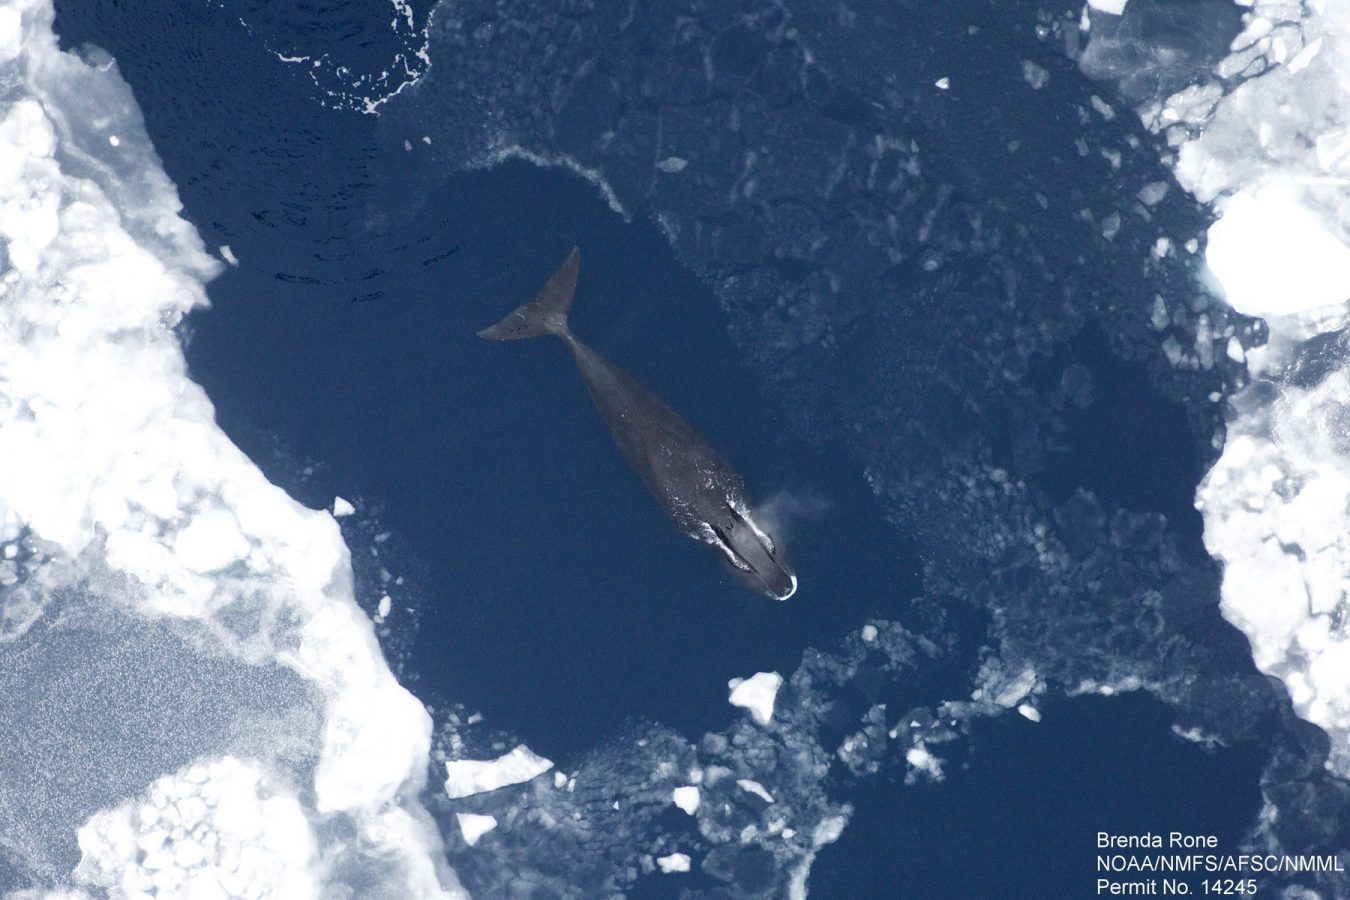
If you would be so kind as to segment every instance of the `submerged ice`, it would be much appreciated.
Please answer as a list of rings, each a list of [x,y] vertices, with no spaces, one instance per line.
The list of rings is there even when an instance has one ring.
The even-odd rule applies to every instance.
[[[855,722],[848,704],[869,671],[915,680],[941,649],[895,623],[877,622],[869,641],[856,631],[831,651],[806,650],[797,669],[775,686],[785,700],[771,717],[736,716],[725,729],[691,740],[657,724],[636,724],[583,755],[575,767],[549,778],[527,777],[534,770],[509,763],[452,763],[446,798],[435,811],[459,823],[464,845],[448,848],[464,885],[482,896],[594,897],[642,889],[644,879],[688,871],[712,877],[736,897],[805,897],[812,860],[821,849],[839,838],[853,811],[849,804],[830,799],[838,780],[870,777],[885,766],[922,769],[926,776],[941,775],[935,755],[914,756],[914,748],[951,742],[974,718],[991,714],[993,704],[967,703],[936,709],[887,710],[884,704],[862,708],[862,722]],[[466,790],[465,771],[516,773],[473,782]],[[840,727],[859,728],[841,743],[829,733]],[[492,828],[490,839],[477,829],[486,824]]]

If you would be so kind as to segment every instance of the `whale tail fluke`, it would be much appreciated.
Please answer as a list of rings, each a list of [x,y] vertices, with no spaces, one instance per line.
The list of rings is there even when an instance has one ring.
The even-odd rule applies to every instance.
[[[540,291],[535,299],[521,306],[494,325],[478,332],[479,337],[489,340],[516,340],[551,334],[562,336],[570,333],[567,319],[577,282],[579,267],[579,250],[574,246],[571,253]]]

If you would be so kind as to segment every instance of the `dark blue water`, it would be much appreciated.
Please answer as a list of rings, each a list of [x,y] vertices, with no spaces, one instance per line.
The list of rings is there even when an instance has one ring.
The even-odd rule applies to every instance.
[[[250,255],[250,265],[220,281],[216,309],[198,318],[188,355],[194,372],[216,400],[220,422],[256,459],[275,438],[294,456],[325,463],[298,491],[312,505],[350,492],[379,501],[382,524],[427,566],[418,658],[437,661],[422,683],[529,734],[540,753],[561,754],[585,748],[630,716],[649,716],[696,733],[726,717],[726,680],[761,670],[791,670],[807,643],[840,636],[868,616],[899,615],[919,589],[914,558],[906,555],[857,471],[831,464],[840,448],[813,446],[794,438],[727,338],[711,294],[677,266],[654,228],[625,224],[580,179],[515,163],[489,173],[457,178],[431,196],[415,219],[397,223],[348,269],[381,269],[362,285],[380,296],[355,303],[324,286],[278,289],[271,273],[294,263]],[[505,345],[483,343],[473,333],[536,291],[573,240],[596,249],[588,254],[573,327],[686,413],[740,467],[759,496],[784,486],[826,497],[832,508],[792,543],[798,567],[812,575],[810,588],[789,604],[769,603],[733,583],[705,550],[679,537],[617,454],[560,342]],[[290,486],[294,473],[269,469],[268,476]],[[427,246],[408,241],[407,234],[430,236]]]
[[[917,561],[887,524],[858,470],[838,465],[841,447],[806,444],[784,426],[784,415],[737,356],[711,293],[678,265],[655,227],[619,218],[580,177],[516,163],[428,188],[429,180],[400,177],[404,151],[379,147],[367,118],[322,113],[302,88],[268,78],[213,98],[184,93],[182,83],[150,82],[142,102],[153,137],[206,239],[227,243],[244,263],[212,284],[212,310],[190,321],[189,364],[216,404],[219,423],[273,480],[313,507],[329,505],[334,495],[367,497],[381,509],[380,523],[425,565],[419,654],[422,685],[530,735],[532,747],[549,756],[583,749],[630,716],[648,716],[696,733],[727,718],[726,680],[761,670],[791,670],[807,644],[837,638],[869,616],[896,616],[918,592]],[[791,543],[793,557],[811,582],[791,604],[769,603],[734,584],[708,552],[678,536],[619,456],[560,343],[548,341],[506,346],[483,343],[474,333],[535,292],[573,243],[583,245],[583,279],[573,319],[575,330],[682,411],[746,477],[754,497],[783,489],[824,499],[830,510]],[[257,47],[205,11],[200,25],[237,40],[220,54],[246,54],[259,72],[276,74]],[[125,72],[135,85],[144,53],[123,52]],[[186,116],[198,124],[190,134],[173,126]],[[156,129],[156,109],[173,115]],[[98,42],[114,47],[105,24]],[[63,8],[65,34],[76,26]]]
[[[823,850],[811,887],[823,897],[1087,897],[1096,895],[1097,833],[1118,834],[1213,834],[1221,847],[1235,847],[1260,800],[1256,782],[1267,753],[1249,744],[1212,753],[1169,734],[1170,711],[1141,693],[1116,698],[1083,698],[1058,702],[1045,709],[1040,724],[1010,715],[977,728],[972,756],[941,785],[914,788],[885,783],[859,797],[857,818],[838,843]],[[1199,878],[1183,878],[1197,894],[1203,889]],[[871,863],[861,869],[848,863],[865,855]]]
[[[850,716],[884,695],[893,710],[969,696],[989,610],[925,595],[924,569],[943,549],[916,545],[869,483],[858,447],[890,441],[802,408],[728,333],[728,312],[643,213],[626,221],[582,177],[517,161],[469,174],[432,166],[433,148],[361,116],[321,109],[308,82],[280,65],[236,19],[252,8],[61,3],[56,25],[67,42],[108,48],[134,89],[165,167],[208,245],[228,244],[242,262],[211,284],[212,310],[194,315],[185,330],[191,374],[212,396],[221,426],[276,482],[313,508],[351,497],[361,510],[347,527],[368,608],[379,598],[368,534],[386,531],[405,582],[391,592],[417,609],[418,628],[404,632],[403,672],[423,701],[483,711],[489,724],[563,764],[577,759],[632,720],[655,720],[694,740],[738,716],[726,703],[726,680],[762,670],[794,671],[807,647],[828,648],[870,617],[897,620],[951,644],[920,680],[850,690]],[[900,762],[867,782],[832,774],[830,787],[858,809],[843,838],[820,854],[810,883],[815,897],[1087,897],[1091,833],[1113,829],[1206,830],[1232,846],[1258,809],[1257,777],[1270,752],[1247,742],[1214,754],[1171,736],[1168,708],[1134,697],[1055,702],[1039,726],[1012,715],[976,727],[966,770],[956,764],[943,784],[904,787]],[[473,334],[533,294],[574,243],[582,247],[582,280],[572,320],[577,333],[679,409],[743,474],[757,499],[783,489],[828,505],[819,519],[799,522],[790,544],[803,588],[781,605],[736,586],[706,551],[676,534],[618,454],[558,341],[486,344]],[[1101,405],[1065,413],[1060,455],[1029,473],[1047,511],[1087,488],[1111,509],[1166,514],[1182,555],[1199,555],[1191,491],[1202,467],[1183,407],[1153,392],[1144,366],[1117,356],[1104,334],[1089,327],[1031,370],[1032,388],[1049,392],[1072,361],[1087,367]],[[879,331],[874,352],[843,358],[814,392],[838,391],[841,411],[884,374],[869,367],[888,349]],[[330,31],[290,4],[269,8],[267,26],[297,45],[322,46]],[[720,883],[700,873],[641,879],[643,897]],[[917,426],[964,447],[958,411],[935,408]],[[1182,627],[1201,637],[1222,626],[1203,590]],[[386,14],[338,10],[376,36]],[[1240,655],[1204,665],[1250,677]],[[1254,714],[1248,737],[1265,736],[1270,721]],[[1072,618],[1050,605],[1052,634]],[[989,607],[998,606],[998,579],[985,582]],[[935,333],[944,331],[939,307],[925,312]],[[1141,578],[1173,579],[1140,562]],[[1078,664],[1065,650],[1065,681]]]

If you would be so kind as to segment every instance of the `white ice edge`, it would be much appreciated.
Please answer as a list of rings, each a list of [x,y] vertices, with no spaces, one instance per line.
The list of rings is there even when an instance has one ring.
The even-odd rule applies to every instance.
[[[233,642],[228,628],[206,629],[220,636],[219,651],[245,665],[279,661],[313,683],[324,727],[305,791],[287,781],[295,770],[268,761],[284,751],[259,739],[253,762],[210,760],[147,787],[150,798],[178,791],[191,809],[194,797],[220,796],[209,832],[250,845],[231,876],[241,883],[278,885],[279,896],[305,897],[323,890],[323,857],[345,851],[324,845],[317,826],[342,815],[358,840],[399,862],[406,896],[458,895],[453,875],[438,862],[440,839],[416,799],[425,777],[432,723],[423,706],[396,682],[353,595],[350,559],[335,522],[325,512],[306,509],[269,482],[215,424],[212,403],[187,374],[181,347],[172,329],[190,309],[206,305],[204,284],[222,268],[182,216],[176,189],[160,168],[132,95],[112,64],[91,65],[57,48],[49,0],[16,0],[0,10],[0,65],[12,90],[0,117],[0,234],[5,266],[0,278],[0,522],[0,543],[14,540],[25,525],[52,558],[66,563],[26,582],[22,608],[14,593],[3,598],[7,637],[31,625],[59,579],[114,576],[126,585],[119,598],[133,614],[210,623],[242,598],[265,605],[276,630]],[[124,805],[98,813],[79,831],[83,858],[75,877],[86,884],[139,883],[151,858],[185,867],[216,852],[185,831],[168,840],[141,812]],[[274,784],[251,798],[243,784]],[[283,823],[292,839],[273,833]]]
[[[1099,12],[1122,16],[1129,0],[1088,0],[1088,6]]]
[[[1346,398],[1350,396],[1350,359],[1323,356],[1328,369],[1315,383],[1291,383],[1282,374],[1307,340],[1350,323],[1350,21],[1350,5],[1329,3],[1305,5],[1307,19],[1296,7],[1258,0],[1246,16],[1247,27],[1218,71],[1229,75],[1269,66],[1261,76],[1247,79],[1224,95],[1192,88],[1166,100],[1163,121],[1184,122],[1173,132],[1178,183],[1202,201],[1212,203],[1219,217],[1209,231],[1205,261],[1228,303],[1241,313],[1266,319],[1268,344],[1248,351],[1229,341],[1226,355],[1247,365],[1254,383],[1231,407],[1224,451],[1197,490],[1196,503],[1204,518],[1206,548],[1223,566],[1221,613],[1248,636],[1257,667],[1285,682],[1299,716],[1325,729],[1333,742],[1329,767],[1342,776],[1350,775],[1350,635],[1338,624],[1350,611],[1350,451],[1344,439]]]
[[[315,865],[318,844],[300,800],[282,785],[269,783],[264,771],[244,761],[226,757],[158,779],[142,798],[96,814],[78,833],[82,861],[74,873],[77,883],[100,887],[117,896],[137,896],[161,893],[171,896],[316,897],[321,886]]]

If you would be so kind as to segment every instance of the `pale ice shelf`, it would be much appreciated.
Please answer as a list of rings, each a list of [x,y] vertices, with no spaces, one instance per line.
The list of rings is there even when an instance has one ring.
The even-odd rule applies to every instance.
[[[321,722],[317,745],[299,752],[274,734],[241,727],[235,759],[250,757],[251,763],[210,762],[155,783],[180,817],[220,796],[216,812],[203,812],[199,825],[226,840],[253,841],[248,852],[277,863],[282,894],[300,897],[355,855],[387,889],[408,897],[459,895],[458,883],[439,856],[440,837],[416,799],[426,777],[432,723],[424,708],[394,678],[354,597],[349,553],[331,515],[305,508],[271,483],[216,425],[212,403],[189,376],[175,327],[189,311],[207,306],[204,285],[222,269],[181,213],[176,187],[161,170],[134,98],[111,59],[91,48],[84,57],[58,49],[48,0],[16,0],[0,8],[0,78],[10,87],[0,118],[0,235],[8,265],[0,281],[0,516],[0,545],[29,534],[49,559],[0,597],[0,645],[25,633],[65,588],[95,579],[119,615],[175,624],[210,654],[248,668],[279,664],[312,686],[306,710]],[[213,866],[209,849],[136,808],[120,806],[95,812],[81,831],[82,877],[92,882],[154,885],[171,870],[188,879]],[[270,834],[272,823],[286,823],[298,844]],[[251,795],[239,785],[255,776],[268,792]],[[324,857],[326,868],[306,869],[309,858]],[[158,750],[146,735],[146,755]]]
[[[1326,730],[1333,740],[1329,766],[1341,776],[1350,775],[1350,637],[1338,623],[1350,616],[1350,450],[1344,440],[1346,398],[1350,396],[1350,359],[1321,354],[1317,379],[1291,381],[1286,372],[1310,351],[1310,340],[1350,324],[1350,53],[1350,5],[1342,3],[1280,4],[1255,0],[1229,57],[1217,67],[1230,86],[1190,88],[1165,101],[1156,119],[1176,149],[1175,175],[1182,186],[1220,213],[1209,232],[1205,258],[1216,285],[1234,310],[1266,319],[1266,345],[1244,349],[1230,340],[1226,355],[1247,365],[1252,384],[1232,398],[1224,452],[1196,491],[1207,549],[1223,566],[1221,613],[1248,636],[1256,666],[1286,683],[1298,715]]]
[[[1350,248],[1333,232],[1325,218],[1300,200],[1298,187],[1272,178],[1251,192],[1242,188],[1221,206],[1221,216],[1210,229],[1205,261],[1223,289],[1226,302],[1239,313],[1266,318],[1305,315],[1326,307],[1341,306],[1350,295]]]
[[[94,816],[77,834],[83,860],[74,875],[78,883],[103,888],[115,896],[244,897],[314,897],[320,893],[316,838],[296,797],[252,763],[227,757],[203,762],[153,783],[144,796]]]

